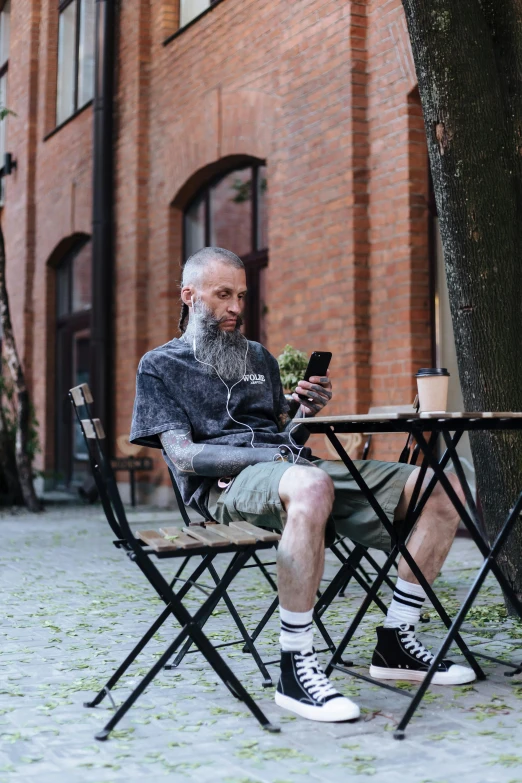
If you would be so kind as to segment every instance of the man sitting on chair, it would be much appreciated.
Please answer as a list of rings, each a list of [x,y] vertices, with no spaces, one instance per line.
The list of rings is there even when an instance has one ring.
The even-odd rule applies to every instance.
[[[186,504],[220,523],[243,520],[282,531],[277,560],[281,629],[281,674],[275,697],[277,704],[307,719],[322,721],[350,720],[359,717],[359,707],[334,689],[318,663],[313,644],[312,610],[324,567],[324,544],[327,521],[332,518],[337,532],[365,546],[390,550],[390,537],[343,463],[314,459],[305,444],[308,434],[301,422],[321,411],[333,396],[330,377],[315,377],[299,383],[292,398],[301,404],[293,421],[288,417],[289,406],[283,394],[277,361],[262,345],[248,340],[239,332],[246,293],[245,265],[233,252],[219,248],[204,248],[190,257],[184,266],[181,290],[182,308],[180,323],[181,336],[147,353],[140,361],[130,440],[134,443],[161,448]],[[404,560],[400,560],[396,587],[383,627],[379,628],[369,675],[378,679],[422,681],[434,656],[416,639],[415,630],[426,595]],[[438,483],[409,537],[408,548],[430,584],[436,578],[450,548],[460,519]],[[411,465],[368,460],[355,463],[391,522],[403,519],[420,469]],[[432,681],[436,684],[460,685],[476,679],[473,670],[444,660]],[[461,500],[463,495],[456,476],[448,476]],[[306,396],[304,404],[297,394]]]

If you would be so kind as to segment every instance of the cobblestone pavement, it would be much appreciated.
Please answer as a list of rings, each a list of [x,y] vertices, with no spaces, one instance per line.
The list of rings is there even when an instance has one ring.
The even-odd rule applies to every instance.
[[[0,517],[1,542],[0,569],[4,614],[0,655],[0,782],[114,783],[142,780],[241,783],[285,783],[375,779],[392,783],[440,783],[444,781],[514,783],[522,780],[522,683],[503,676],[504,666],[485,663],[489,680],[470,686],[431,689],[403,742],[394,741],[392,731],[408,700],[341,674],[335,677],[340,688],[363,705],[362,718],[354,724],[317,724],[294,718],[275,707],[272,690],[262,689],[260,674],[240,648],[228,648],[227,658],[269,717],[283,728],[279,735],[264,733],[246,709],[229,694],[199,654],[189,655],[179,670],[163,672],[136,703],[107,742],[99,744],[93,737],[111,715],[107,699],[98,709],[84,709],[83,702],[93,696],[158,613],[160,603],[135,566],[111,545],[111,535],[98,507],[51,507],[41,516],[3,512]],[[498,588],[491,580],[465,626],[469,643],[482,651],[508,659],[520,657],[520,627],[505,618]],[[453,611],[472,578],[479,558],[470,541],[457,539],[437,586],[446,606]],[[256,568],[241,573],[231,591],[248,627],[253,628],[273,594]],[[170,626],[165,625],[113,693],[118,703],[167,645]],[[348,651],[365,672],[372,651],[379,614],[368,616]],[[338,639],[362,596],[355,586],[344,599],[338,598],[327,618],[327,628]],[[236,638],[228,613],[221,608],[207,627],[215,640]],[[277,658],[277,623],[274,619],[262,637],[261,650],[265,657]],[[132,518],[140,526],[173,520],[166,512],[141,511]],[[426,627],[425,640],[434,644],[442,632],[441,622],[433,618]],[[334,574],[334,563],[328,560],[326,578]],[[165,563],[165,573],[173,573],[173,564]]]

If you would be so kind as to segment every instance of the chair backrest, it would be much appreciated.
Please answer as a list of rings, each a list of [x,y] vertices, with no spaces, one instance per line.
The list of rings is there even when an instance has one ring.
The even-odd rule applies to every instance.
[[[92,473],[108,523],[118,539],[134,543],[134,536],[130,528],[109,458],[106,452],[106,438],[103,426],[99,418],[93,418],[92,411],[93,396],[88,385],[84,383],[69,390],[69,395],[87,447]]]

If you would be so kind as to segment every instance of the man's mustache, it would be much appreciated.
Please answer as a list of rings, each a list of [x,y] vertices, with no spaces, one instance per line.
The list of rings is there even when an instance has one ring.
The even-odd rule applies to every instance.
[[[236,324],[235,328],[238,329],[242,326],[244,322],[242,317],[239,314],[236,318]],[[218,320],[217,323],[219,325],[227,321],[231,320],[231,317],[225,315]]]

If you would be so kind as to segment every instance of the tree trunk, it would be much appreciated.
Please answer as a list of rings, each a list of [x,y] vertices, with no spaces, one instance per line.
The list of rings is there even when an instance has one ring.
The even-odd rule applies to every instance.
[[[466,410],[522,411],[522,275],[521,271],[522,225],[522,0],[403,0],[421,96],[442,239],[461,386]],[[491,538],[495,535],[522,488],[522,438],[520,433],[506,432],[472,433],[471,444],[486,527]],[[501,567],[517,593],[522,598],[522,526],[518,525],[500,559]]]
[[[6,286],[5,271],[6,264],[4,238],[0,226],[0,315],[3,331],[3,341],[7,364],[11,374],[17,398],[17,424],[15,450],[15,458],[20,486],[25,504],[30,511],[37,512],[43,510],[34,490],[32,467],[28,446],[29,433],[31,421],[31,411],[30,402],[23,371],[16,347],[11,321],[8,295]]]
[[[2,406],[2,396],[0,393],[0,502],[9,505],[22,503],[23,499],[17,473],[15,455],[4,410]]]

